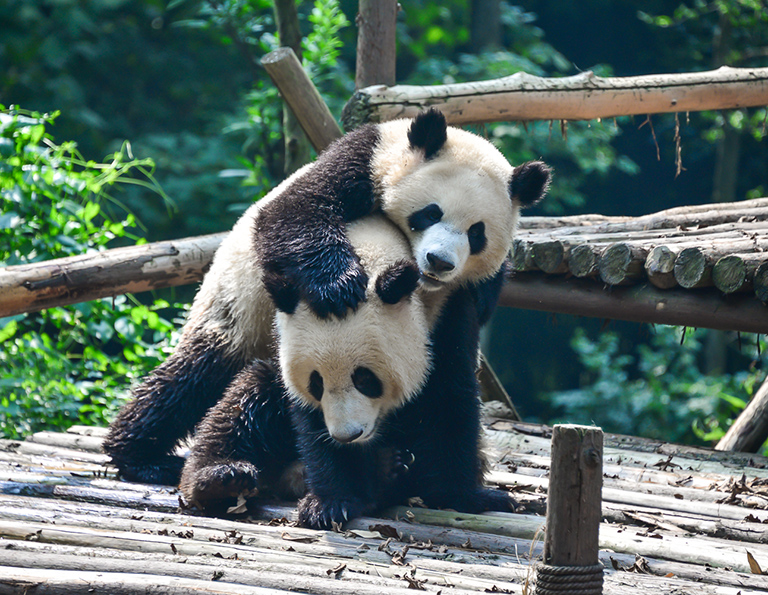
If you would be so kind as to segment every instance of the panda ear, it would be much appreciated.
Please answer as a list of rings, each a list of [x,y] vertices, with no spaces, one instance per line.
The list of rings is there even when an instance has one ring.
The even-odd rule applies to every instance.
[[[509,191],[511,199],[519,202],[522,207],[527,207],[532,206],[541,200],[546,195],[551,179],[552,173],[552,169],[542,161],[529,161],[515,168],[509,183]]]
[[[391,266],[377,277],[375,284],[376,293],[384,303],[392,305],[411,295],[416,290],[420,276],[419,270],[415,263],[407,261],[400,261]]]
[[[431,108],[426,111],[421,113],[415,118],[410,127],[408,133],[408,139],[412,148],[423,150],[427,161],[435,156],[445,143],[447,139],[447,123],[443,114],[435,108]]]

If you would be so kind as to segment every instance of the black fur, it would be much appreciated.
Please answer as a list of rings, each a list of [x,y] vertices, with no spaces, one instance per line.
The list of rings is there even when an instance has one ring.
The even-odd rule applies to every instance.
[[[110,426],[103,448],[124,479],[147,483],[177,485],[183,460],[171,453],[179,441],[184,438],[204,415],[207,409],[216,403],[225,388],[246,362],[234,356],[228,355],[224,345],[215,336],[190,329],[182,338],[175,351],[140,384],[133,391],[134,399],[125,405]]]
[[[328,528],[337,523],[393,505],[406,503],[409,497],[420,496],[428,506],[475,512],[486,510],[512,510],[513,502],[506,492],[483,488],[481,481],[484,466],[480,452],[480,419],[477,381],[475,377],[479,327],[475,294],[467,289],[460,289],[449,298],[432,335],[434,366],[422,393],[382,421],[376,439],[364,444],[341,444],[330,438],[320,410],[291,404],[294,432],[285,425],[285,401],[282,388],[270,384],[269,375],[253,376],[251,387],[228,391],[226,400],[213,409],[197,431],[198,443],[184,473],[191,480],[182,486],[188,498],[200,500],[201,484],[203,493],[233,498],[235,491],[259,485],[260,478],[267,473],[275,475],[274,460],[289,461],[295,453],[285,441],[287,436],[295,436],[298,453],[306,468],[307,494],[298,504],[299,524],[315,528]],[[238,414],[231,402],[240,398],[241,419],[228,423],[225,416]],[[215,483],[223,477],[235,487],[230,490]],[[276,452],[273,459],[265,460],[263,454],[268,448]],[[208,508],[214,512],[215,498],[210,500]],[[228,453],[238,453],[244,458],[238,459]]]
[[[424,150],[425,159],[429,160],[434,157],[444,145],[447,139],[447,122],[444,115],[434,107],[429,109],[417,115],[409,129],[408,135],[408,139],[412,148]]]
[[[541,161],[529,161],[514,168],[512,177],[509,183],[509,192],[511,197],[519,202],[522,207],[528,207],[532,206],[538,202],[546,195],[551,179],[552,171],[550,167]]]
[[[276,362],[257,360],[240,372],[227,389],[222,398],[207,414],[196,430],[196,440],[182,473],[180,488],[188,504],[194,504],[214,513],[222,513],[235,504],[240,494],[247,494],[255,488],[260,492],[274,490],[284,469],[298,457],[289,410],[289,406]]]
[[[331,315],[342,317],[364,299],[368,279],[346,235],[345,224],[371,213],[376,205],[371,169],[372,156],[380,135],[374,125],[366,125],[334,142],[318,158],[310,174],[299,177],[283,194],[260,211],[254,236],[256,251],[263,265],[265,284],[278,308],[291,313],[296,305],[295,295],[285,291],[286,287],[297,288],[312,310],[323,319]]]
[[[484,281],[468,285],[468,288],[474,300],[479,325],[483,326],[488,322],[496,307],[505,279],[507,272],[507,264],[506,261],[495,275]]]
[[[393,305],[412,294],[418,286],[420,275],[419,269],[415,263],[406,261],[402,261],[390,267],[377,277],[375,284],[376,293],[385,304]]]

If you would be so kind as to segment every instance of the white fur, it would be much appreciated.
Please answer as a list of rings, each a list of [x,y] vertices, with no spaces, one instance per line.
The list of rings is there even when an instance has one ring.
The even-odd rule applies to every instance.
[[[375,292],[376,278],[388,267],[397,261],[410,258],[410,246],[396,227],[383,216],[371,216],[349,225],[348,232],[350,239],[369,277],[366,301],[342,320],[332,318],[320,319],[302,302],[292,315],[277,313],[280,364],[289,393],[305,405],[321,408],[330,435],[343,443],[353,438],[360,443],[375,435],[377,421],[388,412],[400,406],[420,391],[430,368],[429,329],[426,312],[418,296],[413,295],[393,305],[383,303]],[[372,399],[360,393],[353,384],[352,375],[357,367],[365,367],[373,371],[383,384],[383,395]],[[318,402],[309,392],[309,377],[316,370],[324,380],[324,394]]]
[[[519,205],[510,198],[508,186],[514,170],[501,153],[487,140],[458,128],[448,127],[446,144],[434,158],[425,161],[423,151],[410,149],[407,133],[412,120],[397,120],[379,125],[381,139],[373,159],[373,173],[376,186],[381,195],[381,209],[408,237],[421,270],[432,274],[443,283],[453,286],[459,283],[481,281],[498,271],[510,250],[519,215]],[[437,242],[457,267],[444,275],[431,270],[426,260],[426,253],[435,241],[430,229],[415,232],[409,228],[407,217],[431,203],[437,203],[443,212],[444,231],[465,236],[460,242],[443,233]],[[470,226],[481,221],[485,224],[486,248],[478,254],[470,255],[466,233]]]

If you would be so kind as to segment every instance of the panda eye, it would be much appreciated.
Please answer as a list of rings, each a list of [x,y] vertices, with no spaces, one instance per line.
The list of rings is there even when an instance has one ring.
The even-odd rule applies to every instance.
[[[409,226],[412,231],[422,231],[439,222],[443,216],[443,212],[437,204],[433,203],[408,216],[408,222]]]
[[[381,380],[377,377],[375,373],[369,369],[364,367],[357,367],[352,374],[352,380],[355,387],[362,394],[370,398],[377,398],[382,396],[383,392],[383,388]]]
[[[313,371],[310,375],[308,388],[309,392],[317,401],[321,400],[324,391],[323,378],[317,371]]]
[[[485,226],[483,222],[477,222],[470,227],[467,232],[470,249],[470,254],[478,254],[484,250],[487,241],[485,233]]]

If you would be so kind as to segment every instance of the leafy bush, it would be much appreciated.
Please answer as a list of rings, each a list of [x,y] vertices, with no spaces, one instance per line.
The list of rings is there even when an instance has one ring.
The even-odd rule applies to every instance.
[[[559,409],[560,418],[571,423],[594,423],[611,432],[652,438],[681,443],[708,443],[722,437],[732,419],[745,405],[753,391],[758,376],[755,371],[732,374],[707,375],[702,372],[699,362],[702,346],[702,331],[686,331],[682,343],[679,327],[657,326],[649,344],[638,345],[636,355],[621,353],[618,334],[605,331],[593,342],[581,328],[575,332],[572,345],[586,371],[584,386],[578,389],[558,392],[549,396],[551,403]]]
[[[174,326],[163,317],[170,305],[160,299],[148,306],[127,295],[38,312],[0,318],[0,435],[13,438],[45,428],[65,428],[75,423],[105,424],[122,402],[126,387],[165,358],[166,340]],[[126,243],[142,243],[136,220],[109,192],[119,184],[141,185],[161,194],[152,177],[152,161],[134,159],[128,144],[101,163],[83,161],[74,143],[55,144],[45,129],[56,117],[0,107],[0,212],[0,261],[9,266],[86,253]]]

